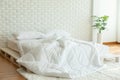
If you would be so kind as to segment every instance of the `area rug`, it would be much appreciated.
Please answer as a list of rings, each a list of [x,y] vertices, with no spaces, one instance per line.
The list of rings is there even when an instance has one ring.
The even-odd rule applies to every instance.
[[[18,69],[17,71],[24,77],[28,80],[120,80],[120,63],[108,63],[110,64],[106,64],[104,68],[101,70],[86,76],[78,78],[70,79],[63,78],[49,77],[44,76],[35,74],[33,73],[27,72],[22,69]]]

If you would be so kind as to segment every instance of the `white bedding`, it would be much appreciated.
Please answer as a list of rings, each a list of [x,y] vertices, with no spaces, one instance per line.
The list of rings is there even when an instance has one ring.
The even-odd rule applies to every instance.
[[[18,47],[18,40],[15,39],[14,38],[9,38],[7,42],[7,47],[15,51],[18,52],[20,51]],[[102,56],[103,55],[107,53],[109,53],[108,51],[109,51],[109,47],[106,46],[105,45],[97,44],[96,42],[95,44],[91,42],[89,42],[90,44],[94,44],[97,48],[96,49],[98,49],[101,52],[100,55]],[[38,40],[37,39],[32,39],[32,40],[23,40],[26,43],[28,44],[26,46],[28,46],[28,47],[32,45],[33,47],[36,46],[38,41],[39,41],[39,39]],[[24,53],[26,53],[25,51]],[[26,48],[28,49],[27,47]],[[28,42],[28,43],[27,43]],[[36,45],[35,44],[36,44]],[[29,48],[30,49],[30,48]],[[27,51],[28,51],[28,50]]]
[[[24,31],[26,32],[19,32],[13,33],[13,37],[16,39],[21,40],[25,40],[36,39],[40,39],[44,37],[44,33],[39,32],[35,31],[26,31],[28,32]]]
[[[22,57],[17,60],[17,62],[23,65],[30,70],[35,73],[39,75],[51,76],[58,77],[74,78],[88,75],[99,70],[103,67],[103,64],[101,63],[99,54],[103,54],[100,51],[100,49],[95,49],[97,48],[96,45],[94,45],[88,42],[83,41],[79,41],[71,38],[64,38],[60,36],[51,36],[44,39],[40,39],[40,41],[34,41],[33,45],[35,44],[37,46],[28,46],[29,44],[29,42],[25,43],[27,42],[20,41],[19,43],[21,44],[19,46],[24,54]]]
[[[21,69],[18,69],[17,71],[28,80],[120,80],[120,64],[118,63],[113,63],[109,64],[106,64],[106,67],[105,67],[101,70],[86,76],[77,78],[71,79],[62,78],[50,77],[39,75],[32,73],[27,72]]]
[[[21,54],[22,56],[23,54],[21,53],[23,53],[20,48],[19,45],[19,40],[13,38],[9,38],[7,42],[7,47],[13,50],[14,51],[15,51]],[[23,43],[24,41],[24,53],[28,53],[26,52],[29,51],[32,47],[36,47],[38,45],[38,41],[40,41],[40,39],[32,39],[28,40],[22,40]],[[27,44],[27,45],[26,46],[26,44]]]
[[[7,42],[7,47],[17,52],[19,52],[18,46],[17,43],[18,41],[17,40],[13,38],[9,38]]]

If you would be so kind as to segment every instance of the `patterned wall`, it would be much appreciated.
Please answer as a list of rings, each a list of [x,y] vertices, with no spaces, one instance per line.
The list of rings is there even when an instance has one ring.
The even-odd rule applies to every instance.
[[[60,29],[65,30],[71,33],[73,37],[78,38],[76,39],[90,40],[91,38],[91,2],[92,4],[91,0],[0,0],[0,46],[4,46],[7,38],[8,37],[14,32],[27,31],[40,31],[45,32],[50,31],[54,29]]]

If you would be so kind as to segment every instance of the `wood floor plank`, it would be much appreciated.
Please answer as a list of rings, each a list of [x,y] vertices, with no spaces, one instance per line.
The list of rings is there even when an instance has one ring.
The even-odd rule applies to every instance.
[[[0,55],[0,80],[25,80],[25,78],[24,78],[17,72],[16,71],[17,67],[11,63],[7,60],[5,59]]]
[[[109,44],[104,44],[110,47],[110,53],[113,53],[117,55],[120,55],[120,43],[113,43]]]

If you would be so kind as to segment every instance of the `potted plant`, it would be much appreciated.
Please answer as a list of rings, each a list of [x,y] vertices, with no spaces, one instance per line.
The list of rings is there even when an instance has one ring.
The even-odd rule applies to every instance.
[[[98,33],[97,34],[97,42],[101,44],[102,44],[102,31],[106,29],[107,21],[109,17],[110,16],[103,15],[105,16],[99,16],[101,17],[97,16],[93,16],[93,26],[96,30],[97,28]]]

